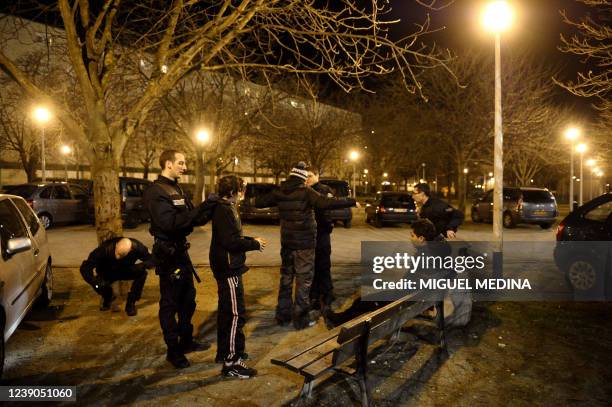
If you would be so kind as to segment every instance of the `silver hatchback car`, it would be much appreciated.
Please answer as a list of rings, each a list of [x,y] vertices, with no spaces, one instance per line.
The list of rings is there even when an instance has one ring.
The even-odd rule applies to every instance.
[[[22,197],[0,194],[0,327],[3,337],[0,347],[0,378],[4,367],[5,351],[5,343],[11,336],[37,299],[43,305],[49,305],[53,292],[53,278],[51,266],[51,256],[48,246],[46,232],[41,222],[31,208]]]
[[[62,223],[87,223],[91,218],[92,197],[88,191],[80,185],[63,183],[55,182],[57,183],[34,183],[17,185],[7,189],[7,193],[23,197],[26,201],[33,209],[40,219],[43,225],[46,229],[55,224]]]

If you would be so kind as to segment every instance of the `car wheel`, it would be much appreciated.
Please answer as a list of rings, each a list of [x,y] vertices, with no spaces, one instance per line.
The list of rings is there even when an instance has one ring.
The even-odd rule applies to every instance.
[[[597,271],[592,263],[585,259],[575,259],[569,266],[567,270],[567,278],[572,287],[577,290],[587,290],[591,289],[595,286],[597,279]]]
[[[343,223],[344,228],[351,228],[352,224],[352,220],[348,219],[350,220],[344,220]]]
[[[50,214],[46,213],[42,213],[38,215],[38,216],[42,224],[45,229],[49,229],[52,225],[52,218]]]
[[[550,229],[552,225],[552,223],[544,223],[539,225],[542,229],[547,230],[545,229]]]
[[[53,274],[51,264],[47,263],[45,274],[41,289],[41,294],[38,300],[39,306],[45,307],[49,305],[52,299],[53,295]]]
[[[474,223],[481,223],[482,221],[482,219],[478,213],[478,211],[474,209],[471,212],[471,218]]]
[[[510,229],[516,227],[516,224],[514,219],[511,213],[507,212],[506,211],[503,215],[503,226]]]

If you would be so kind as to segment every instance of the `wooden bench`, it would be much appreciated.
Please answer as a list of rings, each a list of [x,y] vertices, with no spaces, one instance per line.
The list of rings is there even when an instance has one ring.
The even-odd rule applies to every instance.
[[[391,303],[377,310],[361,316],[333,329],[305,343],[303,349],[271,360],[272,364],[279,365],[304,376],[304,382],[300,395],[300,399],[310,397],[316,379],[330,372],[337,372],[348,376],[358,381],[361,391],[361,402],[363,406],[368,406],[370,398],[370,392],[367,379],[368,363],[368,350],[371,345],[398,332],[405,323],[418,316],[424,311],[433,306],[437,309],[435,321],[439,331],[439,346],[446,353],[446,343],[444,331],[443,301],[424,300],[424,293],[414,293]],[[347,366],[355,359],[355,368]]]

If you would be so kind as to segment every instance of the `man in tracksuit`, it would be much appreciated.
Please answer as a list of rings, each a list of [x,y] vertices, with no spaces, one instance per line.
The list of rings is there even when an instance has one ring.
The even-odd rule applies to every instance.
[[[246,366],[244,362],[245,338],[243,331],[245,320],[244,290],[241,276],[249,269],[245,264],[247,251],[258,250],[262,251],[266,244],[263,239],[247,237],[242,235],[242,228],[236,205],[244,193],[244,181],[240,178],[232,175],[223,177],[218,181],[218,189],[219,199],[213,213],[212,222],[212,235],[209,256],[210,264],[218,286],[217,352],[216,360],[223,362],[222,374],[227,377],[249,378],[255,376],[257,371]]]
[[[314,274],[310,294],[311,307],[315,310],[330,306],[334,299],[331,275],[331,234],[333,230],[333,222],[329,217],[327,211],[322,209],[315,209],[315,216],[317,227],[314,269]],[[334,197],[333,190],[328,186],[319,182],[319,169],[312,167],[306,184],[323,196],[328,197]]]
[[[448,239],[454,239],[458,228],[463,222],[464,218],[464,214],[447,203],[440,199],[431,197],[430,188],[428,184],[424,183],[415,184],[412,196],[418,208],[419,218],[430,220],[435,226],[437,233]]]
[[[268,207],[278,205],[280,218],[281,246],[281,257],[282,263],[276,318],[278,325],[288,325],[291,321],[296,329],[302,329],[314,324],[317,320],[310,315],[310,290],[313,278],[317,228],[313,208],[329,209],[355,206],[355,200],[351,198],[329,198],[321,195],[304,184],[309,175],[305,163],[301,162],[291,170],[290,175],[286,181],[282,182],[279,189],[257,198],[255,203],[256,207]],[[293,298],[293,283],[294,279],[296,283],[295,300]]]
[[[137,312],[135,303],[140,299],[147,275],[147,268],[153,268],[152,259],[147,247],[137,240],[123,237],[117,237],[106,240],[90,253],[88,257],[81,265],[80,271],[84,279],[102,298],[100,310],[105,311],[111,309],[111,304],[115,297],[111,286],[113,282],[120,280],[133,280],[127,299],[125,309],[128,316],[135,316]],[[136,264],[137,260],[142,262]]]
[[[208,349],[210,345],[193,340],[193,325],[190,323],[196,307],[195,297],[196,293],[193,280],[197,276],[188,253],[189,244],[186,239],[196,225],[201,225],[210,219],[213,204],[206,202],[195,208],[178,184],[178,179],[186,170],[185,155],[175,150],[165,150],[160,157],[161,174],[155,182],[146,189],[143,198],[145,206],[150,213],[151,223],[149,231],[154,237],[153,255],[156,262],[156,273],[160,279],[160,302],[159,319],[167,349],[167,359],[176,369],[189,367],[189,362],[184,354]]]

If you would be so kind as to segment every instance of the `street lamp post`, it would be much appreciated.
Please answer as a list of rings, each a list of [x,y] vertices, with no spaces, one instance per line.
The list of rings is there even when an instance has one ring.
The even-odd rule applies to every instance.
[[[464,168],[463,170],[464,176],[464,202],[467,202],[467,175],[469,171],[468,168]]]
[[[72,151],[72,149],[67,145],[63,145],[61,148],[61,152],[64,157],[65,171],[65,181],[68,182],[68,156]]]
[[[196,140],[200,147],[200,151],[202,163],[201,174],[197,175],[202,177],[202,202],[204,202],[206,197],[205,191],[206,187],[205,178],[205,145],[209,142],[210,136],[208,130],[204,129],[199,129],[196,133]]]
[[[590,174],[589,175],[589,193],[588,198],[590,201],[593,197],[593,173],[596,172],[594,168],[595,163],[596,163],[594,159],[589,159],[587,160],[586,161],[586,166],[590,168],[591,170]]]
[[[353,172],[352,176],[353,180],[353,198],[356,198],[356,187],[357,189],[356,180],[356,161],[357,161],[359,157],[359,153],[354,150],[349,153],[349,158],[352,162],[353,166]]]
[[[584,152],[585,152],[587,148],[586,144],[582,143],[577,146],[576,145],[576,149],[580,154],[580,181],[579,202],[579,206],[583,206],[583,187],[584,183],[583,170],[583,160]]]
[[[501,256],[503,241],[503,225],[502,221],[503,211],[503,144],[502,121],[501,84],[501,33],[509,28],[513,18],[513,14],[509,5],[504,1],[496,1],[489,4],[486,8],[483,17],[483,22],[486,28],[495,34],[495,70],[494,135],[494,170],[493,213],[493,230],[494,240],[497,244],[497,249],[494,253],[493,265],[494,269],[494,273],[501,276],[502,272],[502,260]]]
[[[46,182],[46,172],[45,149],[45,124],[49,121],[51,117],[51,113],[46,107],[42,106],[37,106],[34,110],[33,114],[34,118],[41,126],[41,172],[42,182]]]
[[[422,163],[423,173],[423,179],[425,183],[427,182],[426,179],[426,163]]]
[[[580,133],[579,129],[572,127],[566,130],[565,135],[566,139],[570,140],[570,175],[569,194],[569,198],[570,212],[573,212],[574,200],[574,155],[573,157],[575,147],[574,140],[579,137]]]

